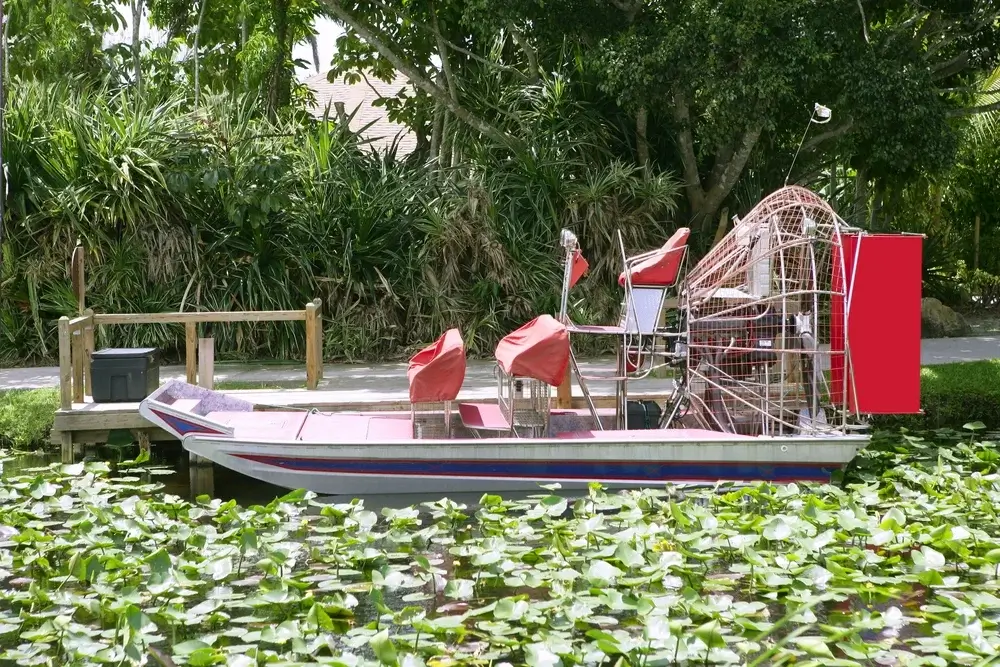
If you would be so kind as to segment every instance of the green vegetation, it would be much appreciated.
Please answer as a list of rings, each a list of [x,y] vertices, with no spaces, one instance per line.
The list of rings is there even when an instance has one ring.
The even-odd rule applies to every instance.
[[[819,667],[887,664],[986,665],[1000,647],[995,617],[1000,545],[994,532],[999,458],[993,444],[960,442],[941,450],[935,443],[897,437],[875,445],[846,485],[773,485],[677,491],[654,489],[609,495],[596,486],[576,501],[545,494],[519,502],[486,495],[475,509],[445,499],[399,510],[370,511],[360,502],[318,506],[307,493],[294,492],[265,506],[246,507],[205,497],[192,502],[161,493],[149,475],[158,471],[127,464],[114,476],[104,462],[30,469],[0,482],[0,660],[29,664],[141,664],[145,661],[192,666],[265,664],[394,665],[524,664],[529,665],[797,665]]]
[[[559,281],[558,230],[575,229],[593,266],[575,313],[580,320],[607,321],[617,308],[618,227],[630,252],[658,246],[677,226],[689,225],[695,260],[728,224],[786,178],[814,101],[834,108],[832,123],[811,129],[790,177],[825,196],[848,222],[870,229],[927,231],[926,293],[973,309],[995,306],[998,224],[996,114],[1000,108],[1000,6],[982,1],[956,12],[950,2],[833,2],[699,0],[683,3],[621,0],[359,2],[350,0],[64,0],[45,7],[29,0],[8,0],[4,150],[9,176],[0,255],[0,364],[54,359],[57,318],[76,312],[66,264],[78,239],[87,250],[88,304],[103,312],[300,308],[316,296],[323,300],[327,359],[370,360],[401,357],[451,326],[461,326],[473,354],[490,353],[499,337],[538,313],[555,311]],[[313,39],[313,21],[324,16],[342,23],[331,78],[409,78],[413,90],[376,101],[417,139],[413,153],[374,154],[335,111],[320,121],[306,113],[310,93],[294,82],[293,46]],[[244,324],[216,327],[218,358],[302,359],[305,336],[294,324]],[[183,335],[179,326],[109,328],[99,345],[154,345],[175,358]],[[157,46],[132,37],[105,46],[103,33],[145,13],[167,39]]]
[[[981,422],[991,429],[1000,428],[1000,360],[965,362],[927,366],[921,370],[921,404],[925,414],[918,416],[892,417],[884,416],[879,417],[878,425],[885,428],[896,428],[903,426],[918,430],[944,428],[959,428],[967,423]]]
[[[20,390],[0,391],[0,447],[22,450],[39,448],[47,444],[55,413],[59,405],[58,389],[39,389],[37,390]]]

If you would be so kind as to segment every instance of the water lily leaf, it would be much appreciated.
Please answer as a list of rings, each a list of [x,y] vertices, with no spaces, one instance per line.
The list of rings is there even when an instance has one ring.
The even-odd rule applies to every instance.
[[[563,664],[561,658],[547,645],[543,643],[533,643],[525,646],[525,663],[530,667],[559,667]]]
[[[905,525],[906,521],[906,517],[903,511],[899,507],[894,507],[888,510],[880,524],[881,529],[897,531]]]
[[[624,542],[619,544],[614,553],[615,557],[624,565],[629,568],[635,568],[645,564],[645,559],[636,551]]]
[[[784,517],[780,516],[776,516],[769,520],[764,526],[763,536],[767,539],[773,541],[779,541],[788,539],[792,533],[792,527]]]
[[[825,638],[813,636],[802,636],[793,638],[792,642],[810,655],[825,658],[833,659],[834,657]]]
[[[988,427],[981,421],[973,421],[975,422],[970,422],[963,425],[963,429],[974,431],[984,430]]]
[[[726,643],[721,632],[721,625],[718,620],[713,620],[703,624],[694,630],[695,636],[702,640],[709,648],[718,648],[725,647]]]
[[[382,630],[370,639],[370,644],[374,653],[381,664],[394,666],[398,664],[397,652],[395,646],[390,638],[387,630]]]
[[[932,548],[925,545],[918,551],[913,551],[911,555],[914,565],[915,572],[932,571],[939,571],[945,568],[946,561],[944,555]]]
[[[212,647],[200,640],[189,640],[175,645],[172,648],[172,652],[174,656],[185,656],[189,655],[195,651],[201,649],[207,649]]]
[[[233,572],[233,563],[231,557],[224,557],[211,562],[209,569],[209,571],[214,581],[218,581],[226,579]]]
[[[615,583],[618,578],[623,572],[606,561],[600,560],[595,560],[590,563],[587,569],[585,576],[595,585],[610,585]]]
[[[453,599],[468,600],[474,596],[474,581],[466,579],[451,579],[446,585],[444,591],[445,596]]]

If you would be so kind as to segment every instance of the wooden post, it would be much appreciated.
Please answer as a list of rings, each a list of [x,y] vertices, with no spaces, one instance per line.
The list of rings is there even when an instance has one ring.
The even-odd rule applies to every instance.
[[[320,371],[319,366],[316,328],[318,305],[314,302],[309,302],[305,308],[306,359],[306,388],[309,390],[315,390],[318,385]]]
[[[64,431],[60,433],[60,450],[61,462],[65,464],[73,464],[75,461],[75,456],[74,445],[71,431]]]
[[[979,267],[980,243],[980,227],[981,219],[978,213],[975,218],[974,235],[974,248],[973,269],[977,271]]]
[[[322,312],[322,303],[321,299],[317,298],[312,301],[317,306],[316,315],[316,326],[315,324],[318,368],[318,380],[324,380],[324,363],[323,358],[324,342]]]
[[[572,378],[570,365],[567,365],[565,376],[562,382],[557,388],[556,408],[560,409],[568,409],[572,408]]]
[[[67,410],[72,408],[73,391],[72,384],[71,344],[68,317],[62,316],[58,322],[60,377],[60,405],[61,409]]]
[[[188,321],[185,325],[185,341],[186,363],[186,382],[193,385],[197,383],[197,348],[198,344],[197,329],[196,323]]]
[[[78,314],[83,315],[86,309],[85,260],[85,253],[82,241],[78,240],[71,256],[71,280],[73,289],[78,301]]]
[[[214,385],[214,340],[209,331],[198,340],[198,385],[207,389],[213,389]]]
[[[210,390],[214,388],[214,341],[211,330],[211,324],[207,323],[201,337],[198,338],[197,361],[197,375],[198,385]],[[214,495],[214,470],[211,461],[189,452],[189,481],[190,493],[193,498],[202,495]],[[191,353],[190,345],[187,354],[188,373],[190,377]],[[190,339],[192,332],[186,325],[186,338]]]
[[[84,361],[85,395],[93,396],[92,385],[92,357],[95,350],[95,328],[94,311],[91,309],[86,309],[85,314],[89,319],[86,323],[83,330],[85,356]]]
[[[84,391],[85,349],[83,330],[82,327],[74,330],[71,334],[71,361],[73,381],[73,402],[78,403],[83,403],[84,399]]]

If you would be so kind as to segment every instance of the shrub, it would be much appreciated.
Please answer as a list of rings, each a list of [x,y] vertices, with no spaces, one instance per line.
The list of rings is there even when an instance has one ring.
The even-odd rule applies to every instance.
[[[21,449],[41,447],[47,443],[53,423],[55,413],[59,405],[58,391],[54,389],[38,389],[34,390],[13,390],[0,393],[0,445]]]
[[[991,429],[1000,427],[1000,359],[937,365],[924,367],[921,372],[921,403],[924,413],[918,416],[882,417],[876,420],[875,426],[887,428],[904,427],[916,429],[959,428],[968,423],[979,421]]]

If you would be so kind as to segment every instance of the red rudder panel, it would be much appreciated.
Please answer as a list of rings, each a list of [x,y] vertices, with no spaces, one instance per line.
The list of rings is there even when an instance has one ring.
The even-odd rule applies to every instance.
[[[846,267],[847,311],[847,343],[849,362],[843,371],[834,364],[832,389],[836,389],[846,369],[848,406],[854,412],[870,414],[911,414],[920,412],[921,316],[922,278],[922,237],[914,235],[863,234],[843,236],[843,254]],[[835,331],[831,347],[838,346]]]

